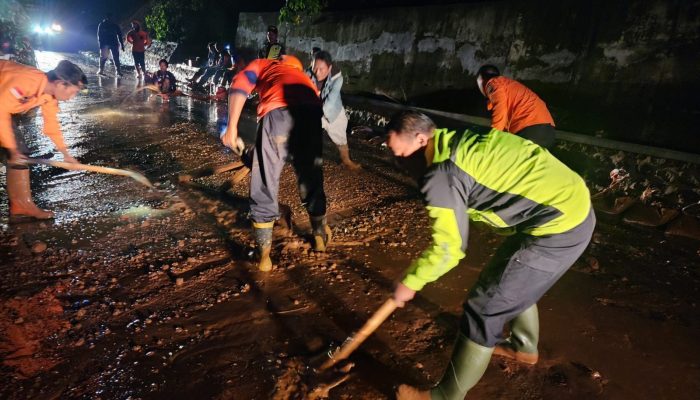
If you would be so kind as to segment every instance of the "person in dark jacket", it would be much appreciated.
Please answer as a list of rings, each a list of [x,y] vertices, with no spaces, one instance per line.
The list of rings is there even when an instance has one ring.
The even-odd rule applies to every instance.
[[[176,84],[177,82],[175,76],[168,70],[169,64],[167,60],[161,59],[159,62],[159,70],[155,72],[152,79],[155,85],[157,86],[160,93],[166,95],[173,94],[176,90]]]
[[[104,75],[104,66],[111,53],[111,56],[115,66],[117,76],[123,76],[120,69],[119,52],[119,47],[124,51],[124,44],[122,32],[119,26],[111,20],[111,16],[109,13],[102,22],[98,26],[97,36],[99,49],[100,49],[100,68],[97,74]]]
[[[265,44],[258,53],[258,58],[265,59],[274,59],[279,60],[282,56],[286,54],[284,46],[278,42],[278,28],[274,25],[269,25],[267,31],[266,38],[267,40]]]

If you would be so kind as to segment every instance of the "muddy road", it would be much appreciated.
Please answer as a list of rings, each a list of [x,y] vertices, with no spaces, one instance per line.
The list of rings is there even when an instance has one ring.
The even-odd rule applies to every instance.
[[[429,241],[428,221],[414,186],[394,169],[390,155],[377,142],[359,134],[349,138],[353,157],[365,167],[357,174],[342,168],[335,148],[326,142],[324,169],[334,243],[326,254],[310,251],[308,219],[299,204],[293,172],[287,167],[280,187],[281,201],[294,223],[281,223],[275,228],[273,273],[255,271],[247,212],[247,180],[231,185],[234,171],[181,183],[178,175],[236,160],[219,142],[217,129],[226,106],[180,97],[164,102],[136,89],[133,79],[100,78],[90,73],[90,92],[63,105],[60,117],[70,150],[84,163],[139,170],[157,185],[153,191],[123,177],[32,167],[32,183],[36,202],[58,214],[55,221],[7,225],[7,194],[0,188],[0,399],[292,399],[304,383],[295,380],[294,368],[342,341],[390,296],[393,284]],[[632,227],[601,216],[594,239],[586,253],[540,303],[542,361],[535,367],[525,367],[494,358],[482,381],[469,393],[475,399],[695,399],[700,389],[700,324],[699,299],[700,241],[666,238],[660,230]],[[485,229],[473,227],[467,259],[437,283],[428,286],[409,306],[394,313],[352,357],[356,364],[352,379],[329,392],[332,399],[393,399],[394,386],[405,381],[426,388],[439,380],[448,361],[465,293],[502,239]],[[37,156],[51,151],[49,140],[39,134],[41,121],[29,118],[19,126]],[[255,114],[249,109],[240,128],[244,139],[250,143],[255,129]],[[42,53],[43,68],[55,65],[58,55]]]

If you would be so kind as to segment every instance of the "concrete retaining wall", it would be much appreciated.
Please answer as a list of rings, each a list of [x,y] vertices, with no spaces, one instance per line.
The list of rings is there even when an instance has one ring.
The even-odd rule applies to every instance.
[[[384,95],[409,103],[463,113],[489,116],[484,109],[484,100],[476,88],[474,75],[480,65],[492,62],[503,69],[504,74],[523,81],[541,95],[549,105],[560,128],[616,139],[700,152],[700,139],[694,129],[700,121],[700,111],[694,94],[700,87],[700,77],[697,73],[697,56],[700,52],[700,0],[673,2],[658,0],[602,1],[532,1],[500,1],[444,6],[384,9],[339,13],[326,13],[308,25],[280,29],[281,38],[290,52],[307,61],[309,51],[314,45],[329,51],[344,72],[347,92],[366,92]],[[264,40],[266,26],[276,21],[276,14],[245,13],[240,15],[236,45],[258,48]]]

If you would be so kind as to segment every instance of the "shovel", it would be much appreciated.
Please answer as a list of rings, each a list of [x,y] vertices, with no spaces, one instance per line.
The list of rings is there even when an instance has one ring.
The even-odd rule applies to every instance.
[[[388,298],[385,302],[360,329],[357,333],[348,337],[341,346],[328,355],[329,358],[317,369],[322,372],[332,367],[341,361],[347,358],[390,316],[397,307],[397,304],[393,298]]]
[[[150,181],[143,175],[134,171],[123,169],[111,168],[78,163],[70,163],[62,161],[47,160],[41,159],[28,159],[26,162],[30,164],[41,165],[47,165],[68,170],[81,170],[112,175],[117,175],[129,177],[142,184],[150,188],[154,187]]]
[[[338,364],[350,356],[389,316],[397,307],[396,302],[391,298],[385,302],[361,328],[358,332],[347,338],[342,345],[333,351],[316,358],[309,363],[298,360],[292,360],[287,367],[287,371],[278,380],[272,400],[287,400],[292,399],[316,400],[328,398],[330,390],[345,382],[352,377],[350,370],[354,367],[353,363]],[[323,363],[317,369],[311,366]]]
[[[328,354],[328,359],[316,370],[317,374],[328,374],[329,370],[340,362],[346,359],[386,320],[398,306],[393,298],[389,298],[356,333],[348,337],[339,348]],[[340,369],[340,375],[335,374],[335,376],[330,383],[320,384],[313,389],[305,399],[309,400],[324,399],[328,397],[330,390],[335,387],[348,380],[351,376],[348,372],[355,365],[351,363]]]

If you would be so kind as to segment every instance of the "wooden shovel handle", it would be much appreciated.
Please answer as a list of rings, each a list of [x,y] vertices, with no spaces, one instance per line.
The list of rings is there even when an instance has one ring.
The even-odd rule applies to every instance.
[[[147,178],[141,174],[130,170],[99,166],[77,163],[70,163],[62,161],[35,159],[28,159],[28,164],[39,164],[52,166],[68,170],[81,170],[105,174],[125,176],[133,179],[147,186],[152,188],[153,186]]]
[[[347,358],[351,355],[353,351],[359,347],[365,340],[369,336],[388,318],[397,307],[397,303],[390,297],[370,318],[360,329],[357,333],[347,338],[341,347],[337,349],[330,355],[328,360],[320,367],[321,372],[333,366],[338,362]]]

